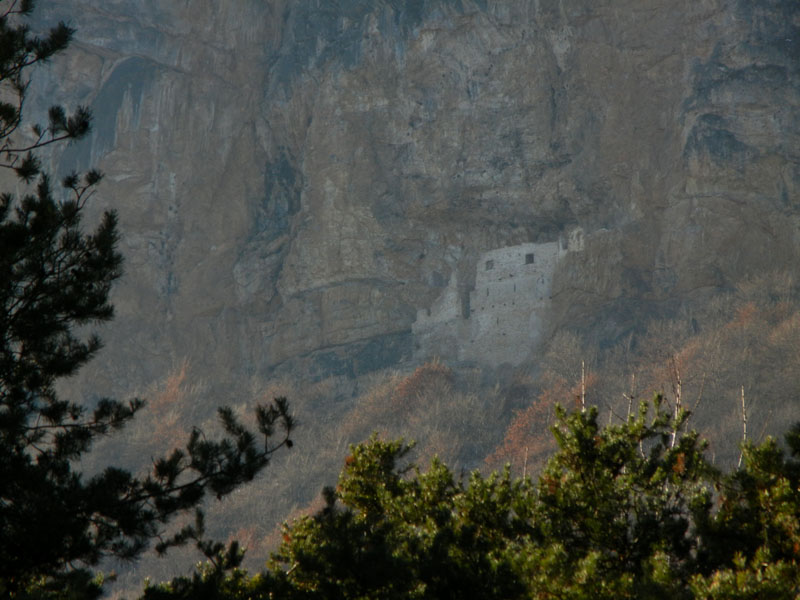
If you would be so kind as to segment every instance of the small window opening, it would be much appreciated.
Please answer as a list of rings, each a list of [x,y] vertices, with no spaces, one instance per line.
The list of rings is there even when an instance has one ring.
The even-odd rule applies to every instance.
[[[494,261],[492,260],[487,260],[485,264],[485,270],[488,271],[493,269],[494,267]]]
[[[534,254],[532,253],[527,253],[525,256],[525,264],[533,264],[534,262]]]

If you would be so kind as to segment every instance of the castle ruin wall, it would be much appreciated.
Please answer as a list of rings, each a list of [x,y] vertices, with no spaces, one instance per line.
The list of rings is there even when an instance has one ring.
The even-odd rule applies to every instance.
[[[519,364],[538,342],[541,335],[544,312],[549,305],[553,276],[558,262],[567,252],[584,249],[582,231],[576,230],[554,242],[523,244],[491,250],[481,255],[476,266],[474,289],[469,292],[469,303],[463,298],[454,272],[447,287],[428,309],[419,309],[416,321],[412,327],[418,354],[422,358],[433,356],[495,366],[505,363]],[[464,305],[469,306],[469,314],[464,314]]]

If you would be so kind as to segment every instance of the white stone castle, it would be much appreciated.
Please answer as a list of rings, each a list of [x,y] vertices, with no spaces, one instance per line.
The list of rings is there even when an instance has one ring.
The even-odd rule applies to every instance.
[[[475,287],[467,293],[460,293],[456,274],[452,275],[446,288],[429,309],[420,309],[412,329],[416,346],[416,355],[421,358],[435,356],[496,366],[504,363],[519,364],[541,337],[544,312],[549,305],[552,281],[557,264],[567,253],[583,250],[583,231],[578,227],[557,241],[545,243],[529,243],[492,250],[481,255],[476,266]]]

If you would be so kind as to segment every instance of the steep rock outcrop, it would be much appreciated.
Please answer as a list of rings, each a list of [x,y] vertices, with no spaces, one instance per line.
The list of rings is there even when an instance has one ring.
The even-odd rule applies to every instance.
[[[109,174],[99,200],[120,210],[128,271],[115,296],[119,316],[107,335],[103,362],[108,386],[131,387],[158,377],[178,358],[188,357],[224,388],[234,378],[283,370],[314,378],[361,372],[423,358],[415,348],[413,322],[455,280],[468,295],[480,254],[520,244],[553,242],[576,225],[585,230],[585,251],[564,257],[554,274],[545,334],[567,324],[609,342],[654,315],[690,311],[720,288],[767,269],[791,269],[798,259],[798,183],[800,179],[800,6],[791,0],[501,0],[464,0],[308,2],[267,1],[168,3],[83,0],[52,0],[38,10],[41,24],[65,17],[78,28],[78,41],[36,84],[37,107],[55,100],[90,103],[97,116],[92,140],[53,159],[61,171],[93,164]]]

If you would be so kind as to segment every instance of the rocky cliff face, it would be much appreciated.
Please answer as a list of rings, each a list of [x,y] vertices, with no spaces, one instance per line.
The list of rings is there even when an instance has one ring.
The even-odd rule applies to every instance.
[[[66,18],[78,29],[78,42],[36,81],[36,107],[55,101],[91,104],[96,116],[93,138],[53,159],[59,170],[97,166],[108,174],[97,201],[120,211],[127,268],[115,297],[118,317],[107,333],[101,370],[108,386],[127,389],[158,378],[176,361],[187,357],[223,388],[238,378],[287,371],[305,378],[358,374],[423,358],[412,328],[419,310],[429,309],[453,281],[468,297],[481,253],[526,243],[549,243],[578,226],[585,232],[584,251],[567,255],[555,269],[543,338],[560,327],[582,328],[600,341],[611,341],[654,314],[690,314],[715,292],[753,273],[774,269],[792,270],[800,257],[800,6],[795,0],[350,0],[343,2],[268,0],[171,2],[51,0],[37,9],[40,24]]]

